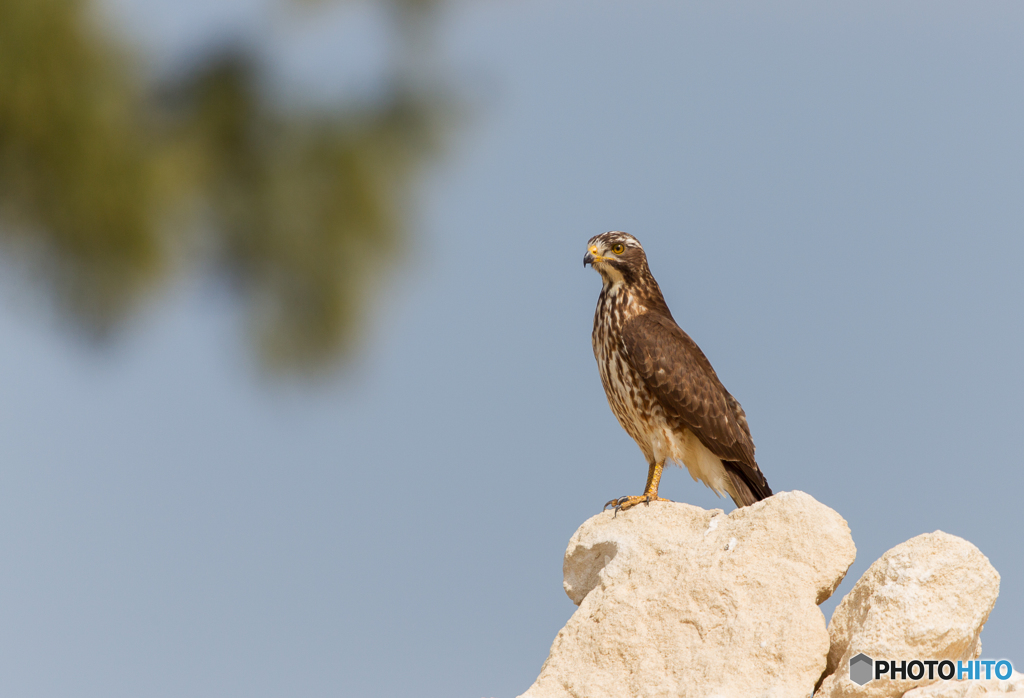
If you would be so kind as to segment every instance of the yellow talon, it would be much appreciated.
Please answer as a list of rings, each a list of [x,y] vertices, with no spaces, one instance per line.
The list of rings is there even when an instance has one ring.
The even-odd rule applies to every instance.
[[[651,463],[649,466],[649,472],[644,495],[623,497],[611,500],[605,504],[603,511],[613,505],[616,516],[620,510],[627,510],[641,503],[648,505],[653,501],[663,501],[670,502],[671,500],[658,497],[658,488],[664,465],[663,463]]]
[[[635,496],[627,496],[611,500],[604,505],[604,510],[613,505],[616,515],[620,510],[624,511],[642,503],[646,505],[653,501],[658,501],[671,502],[672,500],[665,499],[657,496],[656,492],[643,495]]]

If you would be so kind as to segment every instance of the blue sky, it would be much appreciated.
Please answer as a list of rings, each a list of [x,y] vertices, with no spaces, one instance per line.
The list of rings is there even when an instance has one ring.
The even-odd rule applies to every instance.
[[[613,496],[640,493],[647,472],[643,457],[608,410],[589,343],[599,278],[580,263],[589,236],[613,228],[638,236],[678,322],[696,339],[748,414],[761,467],[775,491],[802,489],[847,518],[859,553],[847,579],[823,609],[827,615],[872,561],[912,535],[941,529],[977,544],[1003,576],[1000,598],[982,637],[985,657],[1024,662],[1018,624],[1024,615],[1024,574],[1020,538],[1024,230],[1024,8],[1014,3],[701,3],[482,3],[446,7],[437,22],[444,63],[471,106],[425,179],[404,260],[385,281],[357,359],[317,385],[268,379],[254,365],[230,299],[201,277],[185,279],[155,303],[107,350],[83,344],[22,287],[7,283],[0,308],[3,416],[0,420],[0,548],[5,562],[0,617],[0,693],[13,696],[513,696],[532,683],[556,633],[575,608],[561,589],[562,552],[574,529]],[[179,61],[207,43],[235,34],[257,43],[279,72],[283,94],[345,95],[372,88],[388,33],[370,5],[328,6],[299,18],[269,2],[193,3],[117,0],[109,13],[160,61]],[[661,495],[701,506],[733,508],[679,469],[664,476]]]

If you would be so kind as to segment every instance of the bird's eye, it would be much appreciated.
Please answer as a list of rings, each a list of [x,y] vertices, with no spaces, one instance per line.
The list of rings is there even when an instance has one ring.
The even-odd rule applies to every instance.
[[[611,248],[612,252],[617,255],[621,255],[624,252],[625,248],[624,244],[618,243]]]

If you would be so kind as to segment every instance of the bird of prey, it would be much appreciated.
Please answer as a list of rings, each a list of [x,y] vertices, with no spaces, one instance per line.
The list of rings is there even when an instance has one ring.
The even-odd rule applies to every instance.
[[[737,400],[726,390],[702,350],[676,323],[649,268],[646,255],[639,241],[630,234],[613,230],[590,238],[583,262],[600,273],[603,284],[595,314],[592,343],[604,389],[611,408],[619,423],[636,442],[650,465],[644,494],[614,499],[604,506],[614,506],[616,512],[659,499],[658,487],[666,460],[685,465],[693,479],[702,481],[719,495],[727,492],[739,507],[750,505],[773,494],[753,455],[755,450],[744,411]]]

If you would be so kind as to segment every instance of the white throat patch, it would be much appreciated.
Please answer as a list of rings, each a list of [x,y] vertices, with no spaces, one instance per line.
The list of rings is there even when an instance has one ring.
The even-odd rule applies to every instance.
[[[620,271],[610,264],[605,262],[599,262],[594,265],[601,275],[606,289],[610,289],[616,291],[623,282],[624,278]]]

